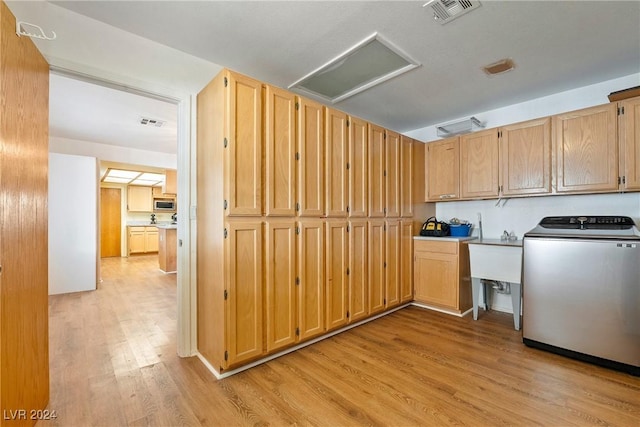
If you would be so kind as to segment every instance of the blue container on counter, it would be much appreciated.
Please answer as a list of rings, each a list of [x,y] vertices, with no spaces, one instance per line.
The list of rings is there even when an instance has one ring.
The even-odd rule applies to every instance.
[[[469,236],[472,226],[471,224],[449,224],[450,228],[450,236],[464,237]]]

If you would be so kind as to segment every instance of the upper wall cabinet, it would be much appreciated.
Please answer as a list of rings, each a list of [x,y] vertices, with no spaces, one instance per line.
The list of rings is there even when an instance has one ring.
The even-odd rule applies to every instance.
[[[620,137],[621,170],[624,174],[621,178],[621,184],[623,189],[634,190],[640,190],[640,98],[635,98],[620,102],[620,112],[619,127]]]
[[[462,198],[468,198],[497,197],[499,194],[499,175],[498,171],[499,159],[499,153],[498,132],[495,128],[483,131],[460,136],[460,192]]]
[[[326,195],[325,204],[327,217],[346,217],[348,205],[348,173],[347,169],[348,159],[348,139],[347,114],[331,108],[325,108],[325,176],[326,182],[325,187]]]
[[[400,216],[400,163],[400,135],[392,131],[386,130],[385,137],[385,168],[384,172],[385,184],[385,204],[384,211],[386,217],[396,218]]]
[[[225,146],[226,151],[225,178],[225,203],[228,215],[249,216],[260,216],[262,212],[262,96],[262,83],[247,77],[228,71],[225,84],[227,90],[225,93],[227,110],[225,127],[227,131]]]
[[[555,159],[556,192],[561,193],[614,191],[618,189],[618,157],[616,125],[617,121],[617,105],[613,103],[557,115],[553,117],[553,152]]]
[[[298,97],[298,144],[296,158],[298,159],[297,202],[296,209],[299,216],[308,217],[320,217],[324,215],[324,129],[323,108],[322,104],[304,98]]]
[[[433,201],[454,200],[459,198],[460,161],[459,150],[459,137],[454,137],[430,143],[426,146],[427,152],[425,157],[427,186],[426,191],[426,201]]]
[[[267,85],[264,90],[265,94],[265,125],[265,212],[266,216],[293,216],[295,212],[295,156],[296,148],[295,125],[295,96],[287,91]]]
[[[373,124],[369,124],[369,148],[368,169],[369,177],[368,181],[369,191],[369,217],[377,218],[385,217],[385,179],[384,175],[385,163],[385,129],[379,126]]]
[[[399,185],[400,199],[400,216],[404,218],[411,217],[413,216],[413,197],[414,187],[413,183],[415,178],[413,174],[413,153],[414,143],[412,139],[401,135],[400,140],[400,181]]]
[[[499,129],[500,141],[500,187],[502,195],[507,196],[531,194],[547,194],[551,192],[551,119],[548,117],[502,127]]]
[[[349,216],[353,218],[363,218],[367,217],[368,211],[368,126],[367,122],[361,119],[353,117],[349,117],[349,160],[348,164],[349,180]]]

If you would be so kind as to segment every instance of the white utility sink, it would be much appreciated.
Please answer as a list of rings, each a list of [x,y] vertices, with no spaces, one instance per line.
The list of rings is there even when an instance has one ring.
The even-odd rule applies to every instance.
[[[522,240],[513,241],[494,239],[469,240],[470,271],[471,275],[473,307],[473,318],[477,321],[480,292],[484,292],[485,311],[490,307],[491,289],[485,289],[481,279],[486,279],[510,283],[514,320],[514,326],[516,330],[520,329],[521,294],[522,260]]]

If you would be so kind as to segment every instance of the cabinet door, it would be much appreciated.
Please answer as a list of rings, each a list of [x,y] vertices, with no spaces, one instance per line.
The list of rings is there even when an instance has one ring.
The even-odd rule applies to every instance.
[[[326,239],[325,243],[326,251],[325,259],[326,267],[326,284],[325,288],[326,296],[326,330],[335,329],[346,324],[348,320],[347,316],[348,304],[348,278],[347,274],[348,262],[348,245],[347,220],[328,220],[326,223]]]
[[[350,117],[349,136],[349,204],[348,208],[349,216],[353,218],[367,218],[368,208],[368,129],[367,122],[358,118]]]
[[[323,334],[325,329],[324,316],[324,286],[325,282],[324,265],[324,221],[315,219],[306,219],[298,223],[298,283],[298,310],[299,340],[305,340]]]
[[[400,164],[400,137],[398,133],[387,130],[385,136],[385,169],[384,173],[385,183],[385,217],[396,218],[400,216]]]
[[[296,155],[298,160],[297,177],[297,203],[296,208],[299,216],[310,217],[319,217],[324,215],[324,141],[323,106],[319,103],[298,97],[298,123],[297,130],[298,134],[297,143],[298,151]]]
[[[228,354],[227,366],[233,366],[257,357],[263,354],[263,304],[262,285],[263,281],[262,258],[262,224],[258,221],[251,221],[241,222],[231,221],[226,224],[225,254],[227,270],[226,283],[227,298],[225,302],[226,324],[226,350]]]
[[[551,119],[548,117],[540,119],[511,125],[500,128],[500,154],[501,160],[500,175],[501,191],[504,196],[531,194],[545,194],[551,192]]]
[[[260,82],[232,72],[228,72],[227,94],[227,137],[225,173],[225,190],[227,205],[227,214],[231,216],[260,216],[262,212],[262,96],[262,86]]]
[[[265,154],[266,158],[265,167],[265,215],[270,216],[295,216],[295,154],[296,150],[295,135],[295,96],[287,91],[270,86],[265,86]]]
[[[369,206],[369,217],[380,218],[384,217],[385,213],[385,179],[384,174],[385,162],[384,158],[385,154],[385,129],[369,123],[369,135],[368,166]]]
[[[413,298],[413,222],[410,220],[402,220],[400,226],[400,303],[410,302]]]
[[[348,177],[347,165],[348,159],[348,148],[347,115],[337,110],[329,108],[325,108],[325,176],[326,182],[325,186],[326,196],[325,208],[327,217],[347,217],[348,192],[348,187],[347,183]]]
[[[426,163],[426,181],[427,201],[439,201],[459,198],[459,175],[460,171],[459,144],[458,136],[440,141],[430,143],[426,145],[427,152],[425,157]]]
[[[634,98],[620,103],[623,113],[620,117],[620,129],[621,153],[623,153],[623,176],[624,188],[630,190],[640,190],[640,98]]]
[[[429,252],[415,251],[414,274],[415,300],[423,303],[439,305],[448,308],[457,309],[458,289],[457,264],[457,255]]]
[[[413,217],[413,182],[414,178],[413,173],[413,148],[414,144],[412,139],[405,136],[401,136],[400,153],[400,182],[399,186],[400,196],[400,217],[407,218]]]
[[[348,232],[349,236],[349,314],[348,312],[349,322],[354,322],[365,318],[368,314],[368,274],[367,255],[368,251],[367,226],[367,221],[363,219],[350,220]]]
[[[271,219],[266,225],[265,258],[265,281],[266,303],[265,311],[266,343],[268,353],[296,342],[297,315],[296,308],[296,277],[295,224],[294,220],[275,220]]]
[[[157,227],[146,227],[145,234],[145,252],[159,252],[159,235]]]
[[[580,192],[613,191],[618,189],[618,167],[616,126],[617,120],[617,105],[613,103],[553,116],[553,152],[555,156],[556,180],[556,191],[560,193]]]
[[[144,227],[130,227],[128,239],[128,253],[130,254],[145,253],[145,236]]]
[[[165,180],[161,189],[163,194],[168,194],[173,195],[177,194],[177,171],[172,169],[166,169],[165,172]]]
[[[129,212],[153,212],[153,192],[152,187],[130,185],[127,188],[127,207]]]
[[[369,285],[369,292],[368,296],[369,306],[369,314],[373,314],[384,311],[385,306],[385,270],[384,266],[385,258],[385,232],[384,230],[385,220],[370,220],[368,226],[368,241]]]
[[[400,222],[397,220],[385,220],[385,260],[384,264],[385,270],[385,304],[386,308],[393,307],[399,305],[400,301]]]
[[[498,197],[499,193],[499,154],[498,129],[490,129],[484,131],[471,133],[460,137],[460,166],[461,170],[460,181],[460,193],[462,198]]]

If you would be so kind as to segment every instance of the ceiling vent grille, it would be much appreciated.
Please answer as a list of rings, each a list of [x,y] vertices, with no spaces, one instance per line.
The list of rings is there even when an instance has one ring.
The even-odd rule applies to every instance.
[[[434,15],[434,19],[443,25],[481,6],[480,1],[474,0],[432,0],[423,5],[423,7],[430,7],[432,10]]]
[[[162,127],[164,125],[165,121],[144,117],[139,117],[139,122],[141,125],[148,126]]]

